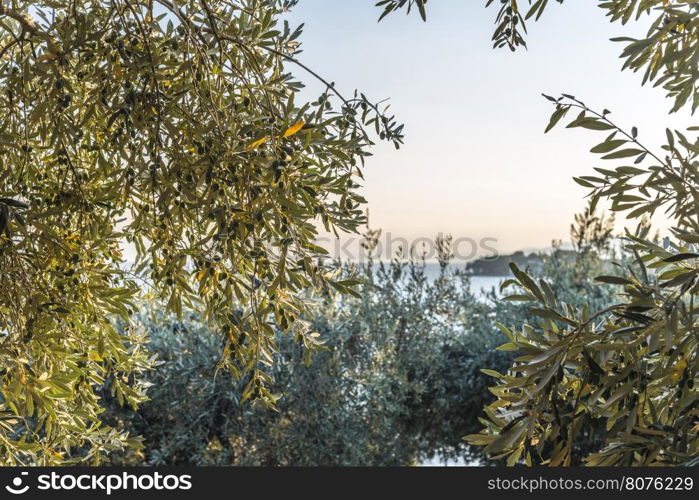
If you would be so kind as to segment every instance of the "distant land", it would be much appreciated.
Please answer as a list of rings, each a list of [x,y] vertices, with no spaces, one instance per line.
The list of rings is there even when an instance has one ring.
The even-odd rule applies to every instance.
[[[518,251],[512,254],[502,255],[492,258],[483,258],[467,263],[465,267],[466,271],[471,275],[476,276],[488,276],[507,277],[512,275],[509,266],[511,262],[516,264],[521,269],[528,269],[535,274],[543,270],[544,259],[548,253],[540,252],[525,253],[524,251]],[[574,253],[569,250],[562,250],[564,252]]]
[[[448,267],[453,268],[458,266],[471,276],[478,277],[506,278],[513,276],[509,267],[511,262],[516,264],[519,268],[536,274],[542,272],[545,259],[550,256],[553,249],[549,247],[543,249],[539,248],[523,249],[510,254],[504,254],[493,257],[484,257],[465,263],[457,261],[451,261]],[[440,266],[438,262],[428,261],[424,265],[429,278],[434,278],[439,274]],[[565,257],[571,258],[575,253],[574,249],[563,247],[558,250],[563,253]],[[382,261],[385,266],[389,261]]]

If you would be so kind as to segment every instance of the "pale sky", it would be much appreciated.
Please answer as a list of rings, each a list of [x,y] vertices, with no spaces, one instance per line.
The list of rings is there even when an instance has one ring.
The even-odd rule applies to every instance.
[[[411,240],[441,232],[474,239],[493,237],[500,252],[548,247],[554,238],[567,239],[572,216],[583,208],[586,190],[573,182],[572,176],[591,174],[593,166],[613,166],[587,151],[604,138],[603,133],[560,127],[546,135],[542,134],[553,107],[539,94],[571,93],[595,109],[610,108],[614,121],[627,128],[637,125],[640,139],[653,147],[663,142],[665,126],[681,129],[691,124],[689,112],[667,116],[670,105],[661,89],[640,86],[641,74],[620,71],[622,62],[618,57],[622,46],[609,41],[611,37],[639,33],[639,25],[627,27],[609,23],[593,0],[567,0],[563,6],[552,1],[539,23],[529,23],[528,51],[493,50],[491,39],[495,9],[484,9],[484,1],[444,0],[428,2],[428,23],[423,23],[417,15],[394,14],[377,25],[379,11],[372,0],[302,0],[288,19],[293,26],[305,21],[301,60],[349,94],[357,87],[371,99],[391,98],[392,110],[405,125],[406,145],[396,152],[390,144],[379,144],[367,164],[363,192],[368,199],[372,226]],[[294,71],[313,90],[307,96],[316,97],[319,91],[310,77]]]

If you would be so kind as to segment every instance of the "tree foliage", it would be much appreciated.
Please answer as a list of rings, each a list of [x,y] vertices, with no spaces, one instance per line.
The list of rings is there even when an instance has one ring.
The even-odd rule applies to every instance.
[[[588,129],[606,135],[591,151],[616,167],[595,167],[596,175],[581,176],[575,181],[589,190],[593,208],[601,198],[611,202],[611,209],[637,224],[637,230],[625,233],[626,247],[634,259],[619,265],[616,272],[596,277],[601,286],[620,288],[614,304],[604,308],[563,302],[545,280],[537,281],[513,265],[514,280],[509,284],[519,289],[518,297],[535,304],[530,310],[538,319],[519,326],[500,325],[510,342],[500,348],[521,354],[508,372],[494,374],[499,384],[491,390],[499,399],[486,408],[485,430],[467,437],[470,443],[483,446],[485,452],[513,464],[523,459],[527,464],[569,465],[575,462],[575,444],[593,428],[603,427],[605,438],[584,458],[587,465],[675,465],[689,462],[699,454],[699,394],[696,387],[699,358],[695,301],[699,293],[698,268],[699,221],[698,217],[699,143],[695,126],[684,132],[666,129],[666,142],[658,152],[642,144],[636,127],[626,131],[611,120],[609,110],[597,112],[573,96],[563,94],[560,98],[545,97],[556,105],[547,132],[573,111],[577,112],[567,127]],[[697,12],[689,2],[662,2],[670,19],[678,5],[687,6],[687,47],[697,46]],[[661,212],[671,221],[671,236],[660,242],[649,237],[650,228],[645,218]],[[696,63],[678,54],[673,59],[673,74],[692,74],[685,88],[696,88]],[[676,101],[675,109],[687,100],[671,92]],[[666,38],[673,39],[678,34],[669,32]]]
[[[1,401],[0,462],[58,464],[69,451],[82,450],[82,458],[98,461],[107,448],[119,447],[127,437],[101,425],[97,389],[106,384],[117,398],[137,407],[144,393],[133,377],[148,365],[140,334],[128,328],[115,329],[115,321],[128,321],[144,291],[164,300],[169,311],[180,315],[185,308],[201,309],[204,320],[222,334],[221,365],[235,375],[250,374],[242,395],[273,406],[275,398],[268,389],[277,325],[308,349],[319,343],[301,317],[308,304],[305,290],[311,287],[349,292],[349,283],[335,280],[314,259],[324,251],[312,243],[317,231],[314,221],[331,231],[354,231],[364,220],[356,187],[371,140],[366,129],[399,146],[402,127],[360,94],[343,98],[330,82],[314,102],[297,102],[302,84],[290,72],[292,67],[321,78],[296,59],[301,32],[278,19],[294,0],[127,0],[74,2],[18,0],[0,5],[0,328]]]
[[[586,304],[593,310],[598,310],[610,305],[617,289],[598,286],[594,277],[615,272],[614,263],[628,260],[628,253],[619,250],[614,231],[614,218],[599,214],[589,204],[582,213],[576,214],[570,228],[572,250],[563,249],[561,242],[553,242],[551,254],[544,259],[544,269],[539,278],[545,279],[559,300],[568,304],[579,306]]]

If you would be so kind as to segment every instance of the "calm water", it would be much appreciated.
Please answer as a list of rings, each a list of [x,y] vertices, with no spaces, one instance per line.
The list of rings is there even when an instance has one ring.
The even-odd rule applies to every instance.
[[[478,297],[482,297],[494,287],[498,292],[501,282],[508,278],[497,276],[472,276],[470,280],[472,293]]]
[[[500,276],[473,276],[470,278],[471,288],[471,292],[478,297],[484,297],[492,288],[499,289],[499,285],[507,278]],[[425,266],[425,275],[431,280],[436,278],[440,272],[440,268],[438,264],[434,263],[427,263]]]

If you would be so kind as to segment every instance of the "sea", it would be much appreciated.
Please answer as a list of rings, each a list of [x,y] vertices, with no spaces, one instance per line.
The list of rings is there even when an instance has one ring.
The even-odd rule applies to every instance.
[[[498,293],[500,284],[509,277],[502,276],[495,276],[475,275],[470,277],[470,285],[471,291],[476,297],[485,298],[486,294],[493,289]],[[440,267],[438,263],[425,263],[425,273],[428,279],[433,280],[440,275]],[[463,269],[463,265],[451,264],[451,267],[456,270],[458,268]]]

